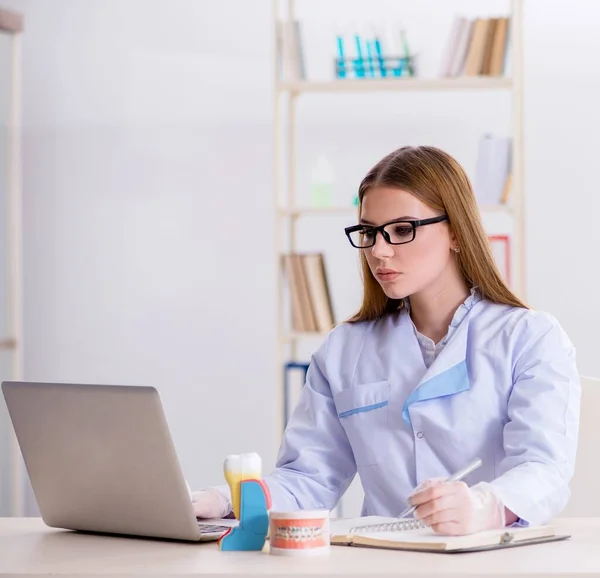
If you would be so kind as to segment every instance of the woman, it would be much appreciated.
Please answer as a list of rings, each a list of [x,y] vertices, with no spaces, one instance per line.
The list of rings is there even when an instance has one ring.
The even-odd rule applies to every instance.
[[[568,501],[577,443],[580,389],[574,347],[552,315],[531,310],[508,289],[495,266],[468,178],[455,159],[435,147],[403,147],[384,158],[367,174],[359,188],[360,222],[345,231],[352,245],[360,250],[365,294],[359,311],[349,321],[334,328],[312,358],[302,397],[286,429],[275,470],[266,479],[275,509],[333,508],[358,471],[365,494],[363,515],[398,516],[408,502],[417,506],[414,515],[442,534],[464,534],[516,524],[540,524],[558,514]],[[226,486],[193,493],[195,508],[198,517],[220,517],[231,511]],[[483,465],[460,482],[442,481],[478,456]]]

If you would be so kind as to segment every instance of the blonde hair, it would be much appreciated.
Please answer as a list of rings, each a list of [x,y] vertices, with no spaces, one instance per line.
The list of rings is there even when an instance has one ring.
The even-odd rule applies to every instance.
[[[386,156],[374,166],[364,178],[359,187],[359,215],[364,196],[369,189],[376,186],[392,187],[408,191],[431,208],[448,216],[450,225],[461,251],[455,254],[461,271],[469,287],[476,287],[483,298],[495,303],[527,308],[526,304],[513,294],[504,281],[495,263],[482,222],[471,184],[464,170],[452,156],[434,147],[429,146],[401,147]],[[403,301],[388,298],[371,272],[363,250],[360,255],[363,283],[363,298],[361,307],[347,322],[354,322],[374,320],[401,307]]]

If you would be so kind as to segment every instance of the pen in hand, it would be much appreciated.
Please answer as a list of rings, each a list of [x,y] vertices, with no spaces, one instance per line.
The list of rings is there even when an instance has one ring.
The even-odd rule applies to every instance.
[[[449,477],[444,481],[448,482],[459,481],[465,477],[473,471],[482,465],[482,459],[477,458],[460,470],[456,472]],[[417,506],[410,506],[398,515],[398,518],[404,518],[412,514],[415,510]]]

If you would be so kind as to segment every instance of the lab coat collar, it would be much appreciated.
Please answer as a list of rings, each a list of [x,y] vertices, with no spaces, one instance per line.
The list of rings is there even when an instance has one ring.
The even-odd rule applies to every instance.
[[[439,355],[425,372],[415,389],[410,394],[403,405],[402,418],[410,425],[409,407],[415,403],[467,391],[470,387],[466,361],[466,355],[468,343],[469,325],[469,320],[481,299],[477,299],[471,303],[468,310]],[[405,320],[410,324],[410,319]],[[408,311],[404,314],[408,317]]]

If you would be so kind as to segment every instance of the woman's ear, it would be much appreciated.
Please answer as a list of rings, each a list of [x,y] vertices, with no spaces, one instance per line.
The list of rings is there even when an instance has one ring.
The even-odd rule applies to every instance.
[[[450,228],[449,240],[450,244],[450,250],[457,252],[460,250],[456,236],[453,230]]]

